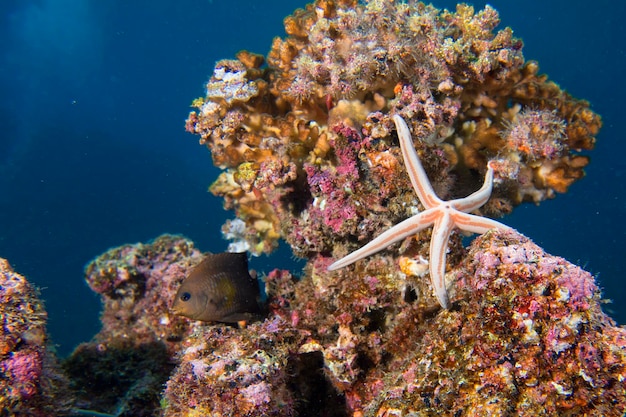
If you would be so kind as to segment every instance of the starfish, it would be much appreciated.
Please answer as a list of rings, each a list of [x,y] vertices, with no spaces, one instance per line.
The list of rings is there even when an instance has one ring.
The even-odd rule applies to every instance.
[[[405,165],[414,189],[425,210],[403,221],[384,232],[364,246],[328,266],[329,271],[339,269],[380,251],[392,244],[415,234],[428,227],[433,226],[430,245],[429,275],[434,292],[441,306],[447,309],[450,305],[445,284],[446,254],[449,239],[453,229],[457,228],[467,232],[483,234],[492,229],[509,229],[511,228],[497,221],[469,213],[484,205],[491,195],[493,183],[493,168],[489,163],[484,183],[480,189],[467,197],[448,201],[443,201],[435,194],[414,147],[409,129],[405,121],[398,115],[393,116],[396,127]]]

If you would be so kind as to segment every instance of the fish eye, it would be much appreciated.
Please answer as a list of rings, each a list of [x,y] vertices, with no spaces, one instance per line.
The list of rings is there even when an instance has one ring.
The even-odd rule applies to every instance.
[[[185,292],[180,295],[180,300],[184,302],[188,301],[191,297],[191,294],[189,292]]]

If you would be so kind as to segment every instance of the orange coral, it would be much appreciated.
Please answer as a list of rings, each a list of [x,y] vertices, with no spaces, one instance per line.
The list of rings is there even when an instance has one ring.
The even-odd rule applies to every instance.
[[[353,0],[319,0],[285,18],[286,38],[275,38],[267,58],[248,52],[239,52],[237,60],[218,61],[204,98],[193,102],[198,110],[189,114],[187,130],[198,135],[211,150],[214,163],[227,171],[211,190],[225,199],[249,228],[247,235],[256,251],[270,251],[279,237],[284,237],[298,254],[329,250],[333,234],[339,226],[345,236],[371,237],[382,223],[394,222],[411,214],[397,209],[387,212],[388,218],[380,219],[381,207],[399,207],[407,202],[408,184],[402,182],[402,164],[380,169],[375,156],[397,154],[390,114],[398,113],[408,121],[414,137],[421,139],[416,145],[435,189],[445,197],[465,195],[477,188],[488,159],[499,158],[492,204],[487,204],[484,211],[492,215],[504,214],[523,201],[539,202],[565,190],[583,176],[588,159],[578,151],[592,149],[601,121],[585,101],[576,100],[539,72],[537,63],[523,60],[521,40],[514,38],[510,27],[495,32],[500,20],[496,11],[489,6],[477,13],[472,6],[458,5],[455,13],[418,2],[410,4],[372,1],[361,4]],[[324,220],[345,216],[346,189],[357,206],[348,209],[352,222],[327,228]],[[311,184],[313,173],[325,185],[324,190]],[[348,148],[355,159],[350,161],[345,153]],[[343,170],[353,173],[339,180]],[[388,184],[391,177],[398,183]]]

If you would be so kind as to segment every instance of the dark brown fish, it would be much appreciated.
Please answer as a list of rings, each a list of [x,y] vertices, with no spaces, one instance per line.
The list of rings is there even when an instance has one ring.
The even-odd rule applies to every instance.
[[[202,262],[192,270],[188,277],[183,281],[175,297],[172,308],[174,313],[196,320],[232,323],[250,320],[261,313],[259,303],[260,293],[257,280],[248,272],[248,262],[246,253],[220,253],[218,254],[208,254]]]

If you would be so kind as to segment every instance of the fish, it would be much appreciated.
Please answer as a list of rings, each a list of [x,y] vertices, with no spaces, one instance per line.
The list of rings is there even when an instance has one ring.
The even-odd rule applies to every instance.
[[[195,320],[208,322],[239,323],[253,320],[261,315],[260,298],[260,292],[255,272],[251,274],[248,268],[248,261],[246,252],[238,253],[225,252],[216,254],[207,254],[201,263],[196,266],[183,281],[177,292],[172,304],[172,310],[175,314]]]

